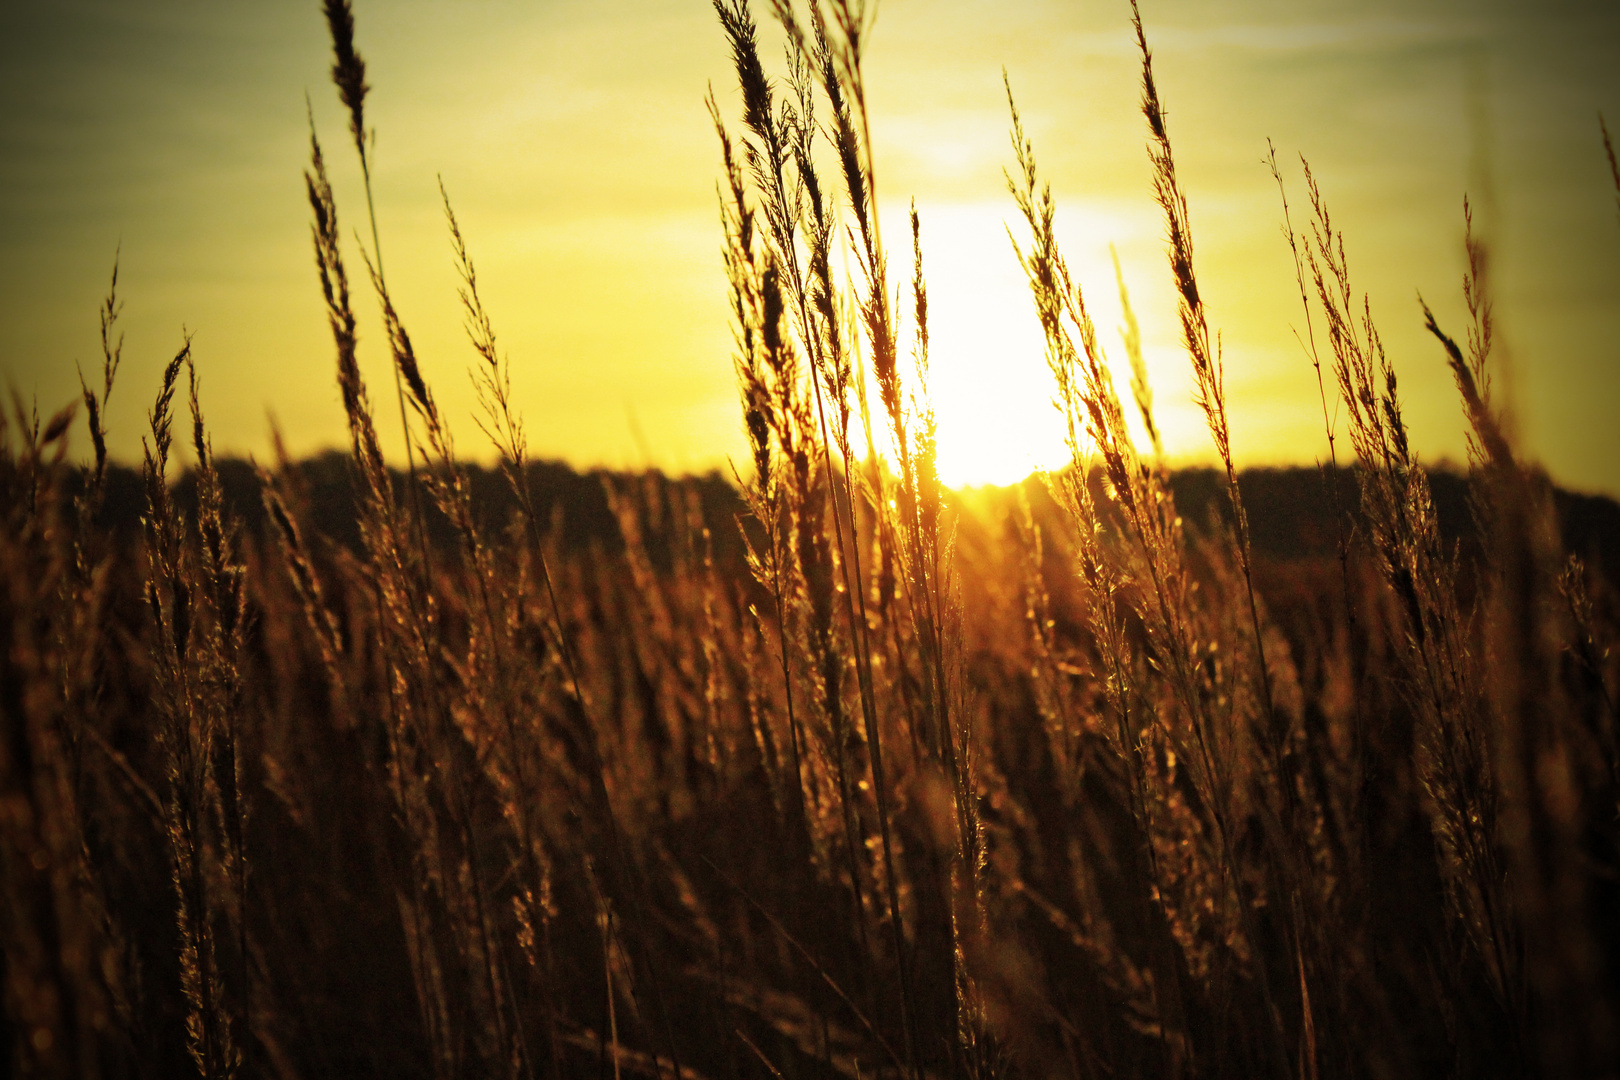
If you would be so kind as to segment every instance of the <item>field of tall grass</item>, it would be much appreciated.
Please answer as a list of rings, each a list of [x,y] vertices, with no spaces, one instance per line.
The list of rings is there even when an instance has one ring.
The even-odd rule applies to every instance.
[[[17,1076],[797,1078],[1614,1076],[1620,1073],[1620,783],[1617,573],[1559,523],[1560,494],[1515,443],[1511,413],[1493,393],[1490,251],[1469,231],[1462,329],[1427,320],[1435,363],[1450,365],[1470,438],[1469,525],[1443,528],[1432,478],[1410,449],[1397,380],[1329,212],[1329,180],[1290,191],[1272,158],[1331,458],[1304,482],[1321,508],[1316,551],[1285,557],[1256,540],[1279,526],[1245,508],[1256,482],[1234,469],[1218,325],[1200,291],[1189,207],[1140,17],[1141,104],[1183,344],[1218,461],[1209,513],[1179,512],[1135,336],[1117,377],[1055,239],[1055,205],[1009,88],[1009,205],[1073,461],[1015,488],[963,497],[941,487],[928,385],[927,221],[881,236],[863,67],[871,14],[861,0],[773,0],[786,60],[768,67],[749,0],[714,0],[740,89],[740,118],[711,98],[741,419],[751,453],[731,482],[605,477],[606,532],[572,529],[581,506],[539,488],[503,351],[448,196],[444,205],[495,477],[463,461],[390,294],[370,200],[365,72],[348,0],[325,0],[337,86],[367,185],[367,242],[347,243],[313,121],[307,181],[313,244],[349,430],[340,513],[332,510],[329,461],[215,462],[188,342],[168,363],[149,412],[137,529],[118,526],[103,416],[120,364],[117,270],[100,313],[105,365],[78,402],[47,417],[19,401],[0,424],[0,970],[7,1065]],[[395,381],[368,388],[357,360],[357,292],[380,303]],[[387,466],[373,418],[398,406],[412,439],[404,470]],[[82,467],[67,455],[82,414],[94,458]],[[171,477],[177,428],[196,466]]]

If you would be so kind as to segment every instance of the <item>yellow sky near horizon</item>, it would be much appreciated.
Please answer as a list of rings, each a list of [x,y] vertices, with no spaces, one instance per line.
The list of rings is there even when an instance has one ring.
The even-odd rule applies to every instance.
[[[1309,156],[1398,372],[1415,443],[1429,461],[1463,458],[1463,420],[1439,348],[1422,332],[1416,294],[1461,335],[1462,192],[1488,193],[1504,370],[1526,447],[1566,486],[1620,494],[1620,220],[1595,117],[1601,109],[1620,126],[1620,11],[1594,3],[1159,1],[1144,10],[1196,239],[1199,279],[1224,345],[1234,448],[1241,464],[1311,463],[1327,452],[1314,376],[1292,334],[1302,317],[1264,147],[1275,140],[1300,224],[1304,199],[1297,154]],[[357,1],[357,44],[368,65],[381,245],[397,303],[464,454],[483,454],[437,184],[442,175],[466,232],[536,456],[594,464],[703,471],[743,457],[716,205],[717,149],[702,98],[711,83],[732,123],[739,108],[724,40],[707,2]],[[343,444],[345,429],[308,237],[306,91],[328,156],[345,230],[366,229],[363,190],[327,68],[331,58],[318,3],[237,5],[169,0],[135,6],[102,1],[6,7],[0,25],[0,375],[47,409],[77,393],[74,363],[99,364],[96,311],[119,244],[127,358],[109,412],[114,454],[134,458],[159,369],[190,329],[217,453],[266,453],[271,413],[295,454]],[[1059,231],[1111,357],[1124,364],[1110,243],[1116,246],[1142,331],[1160,422],[1175,462],[1207,461],[1210,443],[1191,401],[1137,109],[1138,72],[1125,3],[882,0],[868,61],[877,180],[893,265],[906,266],[904,211],[914,197],[921,212],[943,474],[954,483],[1002,482],[1063,459],[1037,325],[1005,229],[1021,235],[1001,171],[1011,165],[1003,67],[1059,203]],[[360,292],[362,360],[388,446],[400,445],[376,303]]]

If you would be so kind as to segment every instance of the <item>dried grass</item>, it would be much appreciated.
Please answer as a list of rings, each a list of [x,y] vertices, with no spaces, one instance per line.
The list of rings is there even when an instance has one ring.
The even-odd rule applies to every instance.
[[[1149,443],[1138,449],[1111,363],[1056,239],[1056,205],[1009,92],[1017,240],[1071,452],[1068,467],[976,505],[940,485],[929,380],[928,221],[912,207],[910,274],[892,279],[879,221],[864,67],[873,13],[849,0],[771,6],[786,55],[773,77],[747,0],[716,3],[742,95],[738,128],[710,95],[721,160],[720,213],[747,462],[735,488],[650,475],[609,478],[602,495],[610,540],[572,544],[542,490],[467,240],[441,187],[484,431],[500,461],[500,483],[464,461],[384,276],[369,183],[365,72],[348,3],[326,3],[336,82],[367,181],[370,274],[407,424],[408,476],[388,469],[363,376],[336,198],[313,129],[305,192],[348,432],[356,539],[344,543],[318,512],[319,461],[256,469],[262,530],[234,502],[236,463],[214,460],[190,340],[166,366],[149,420],[140,542],[105,527],[102,510],[123,474],[107,457],[106,407],[123,354],[116,264],[101,315],[102,379],[81,381],[92,464],[67,463],[73,406],[45,420],[19,400],[0,424],[0,709],[0,937],[8,1063],[16,1074],[813,1077],[1613,1075],[1620,998],[1616,612],[1612,580],[1562,546],[1551,483],[1528,461],[1490,378],[1494,357],[1488,246],[1469,220],[1462,338],[1420,312],[1456,382],[1470,439],[1477,546],[1459,547],[1441,530],[1440,485],[1413,453],[1391,360],[1308,164],[1309,223],[1297,234],[1273,154],[1330,454],[1319,476],[1334,517],[1335,558],[1283,560],[1257,549],[1233,456],[1219,340],[1195,272],[1191,226],[1142,19],[1133,10],[1151,160],[1184,349],[1218,458],[1226,511],[1207,528],[1182,519],[1189,479],[1165,468],[1134,312],[1116,261],[1131,396]],[[180,375],[185,373],[193,468],[171,476]]]

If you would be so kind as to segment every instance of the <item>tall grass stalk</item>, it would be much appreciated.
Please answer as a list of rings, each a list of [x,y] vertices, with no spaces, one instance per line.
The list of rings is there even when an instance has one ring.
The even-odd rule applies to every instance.
[[[361,168],[372,242],[371,253],[378,280],[383,281],[383,261],[374,200],[367,135],[374,146],[376,134],[365,127],[364,102],[370,90],[364,62],[354,45],[354,19],[350,0],[323,0],[323,10],[333,47],[332,80],[350,120],[350,131]],[[404,373],[395,367],[394,374],[402,440],[405,448],[410,495],[417,525],[417,549],[427,575],[431,576],[431,554],[422,529],[422,509],[417,485],[416,454],[407,411]]]

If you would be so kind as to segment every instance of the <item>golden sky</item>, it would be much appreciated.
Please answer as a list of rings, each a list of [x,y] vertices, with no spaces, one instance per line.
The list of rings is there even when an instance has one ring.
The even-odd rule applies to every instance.
[[[1526,448],[1566,486],[1620,494],[1620,217],[1597,126],[1600,109],[1620,131],[1620,5],[1557,3],[1144,0],[1144,15],[1190,209],[1201,285],[1224,344],[1234,450],[1241,464],[1311,463],[1327,453],[1314,377],[1292,332],[1303,323],[1275,187],[1262,159],[1273,138],[1301,220],[1300,153],[1310,158],[1399,374],[1415,443],[1428,461],[1463,457],[1463,420],[1439,349],[1421,330],[1417,293],[1461,336],[1462,194],[1481,200],[1495,255],[1502,370]],[[731,119],[738,110],[724,39],[704,0],[356,0],[357,44],[368,65],[379,225],[391,286],[431,382],[469,457],[483,454],[436,178],[447,184],[475,259],[536,455],[590,464],[703,470],[743,457],[719,249],[717,147],[702,100],[710,82]],[[310,245],[303,186],[309,93],[347,231],[365,228],[364,193],[334,89],[319,3],[103,2],[7,4],[0,11],[0,373],[47,412],[77,393],[74,363],[99,367],[96,311],[120,243],[127,357],[109,412],[114,454],[133,459],[161,365],[191,330],[217,453],[266,453],[271,413],[296,454],[344,443],[344,425]],[[1210,445],[1191,403],[1137,108],[1138,70],[1124,0],[882,0],[867,62],[878,190],[892,239],[913,196],[922,214],[943,473],[954,482],[1004,481],[1061,459],[1037,324],[1005,231],[1016,215],[1001,175],[1012,162],[1001,73],[1005,66],[1059,206],[1059,230],[1111,356],[1124,360],[1109,243],[1116,245],[1142,328],[1161,426],[1177,462],[1207,460]],[[400,446],[376,304],[360,294],[362,359],[387,443]]]

